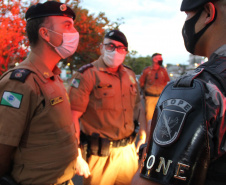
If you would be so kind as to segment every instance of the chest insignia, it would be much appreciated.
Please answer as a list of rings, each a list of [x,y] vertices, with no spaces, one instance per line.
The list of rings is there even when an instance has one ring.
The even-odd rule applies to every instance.
[[[50,100],[51,105],[55,105],[59,103],[63,102],[63,97],[61,96],[54,98]]]
[[[8,106],[11,107],[19,109],[21,104],[23,95],[21,94],[16,93],[7,91],[6,90],[3,94],[3,95],[1,99],[0,105]]]
[[[158,120],[156,127],[153,134],[154,141],[158,144],[162,146],[168,145],[174,143],[172,142],[176,141],[180,134],[185,118],[186,114],[191,110],[192,106],[187,102],[181,99],[171,99],[164,101],[162,104],[163,109]]]

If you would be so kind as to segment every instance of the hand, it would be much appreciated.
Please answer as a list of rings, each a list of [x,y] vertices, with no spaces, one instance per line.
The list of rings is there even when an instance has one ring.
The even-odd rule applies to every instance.
[[[79,147],[78,151],[78,155],[76,165],[76,174],[81,176],[85,176],[83,177],[88,178],[90,175],[91,174],[89,168],[88,164],[82,157],[81,153],[81,149]]]

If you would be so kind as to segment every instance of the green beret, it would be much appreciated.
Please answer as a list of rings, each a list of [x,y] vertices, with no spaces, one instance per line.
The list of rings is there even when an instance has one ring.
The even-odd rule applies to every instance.
[[[29,8],[26,13],[25,16],[26,20],[28,21],[32,19],[44,17],[53,16],[64,16],[71,17],[74,21],[75,17],[75,14],[73,10],[69,7],[62,3],[61,3],[54,1],[48,1],[44,3],[39,3],[30,7]]]
[[[183,0],[181,6],[180,10],[183,11],[189,11],[194,10],[198,8],[206,3],[213,1],[214,0]]]

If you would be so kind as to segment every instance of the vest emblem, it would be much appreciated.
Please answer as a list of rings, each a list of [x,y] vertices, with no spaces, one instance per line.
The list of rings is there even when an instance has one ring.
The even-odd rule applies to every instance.
[[[163,102],[162,101],[161,107],[163,108],[161,113],[158,119],[157,124],[154,131],[153,136],[154,141],[159,145],[164,146],[169,145],[175,142],[178,138],[182,129],[185,120],[186,114],[190,111],[192,107],[189,103],[184,100],[180,99],[170,99]]]

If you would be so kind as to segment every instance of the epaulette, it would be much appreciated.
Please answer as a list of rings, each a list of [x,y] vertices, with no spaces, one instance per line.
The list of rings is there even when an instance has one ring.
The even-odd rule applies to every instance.
[[[129,69],[131,70],[133,69],[128,66],[124,64],[122,64],[124,67]]]
[[[94,64],[89,64],[91,63],[87,64],[79,68],[78,72],[82,73],[88,69],[94,66],[92,65]]]
[[[15,80],[17,80],[23,83],[24,83],[26,79],[31,72],[30,70],[26,69],[18,69],[14,70],[11,74],[10,79]]]

